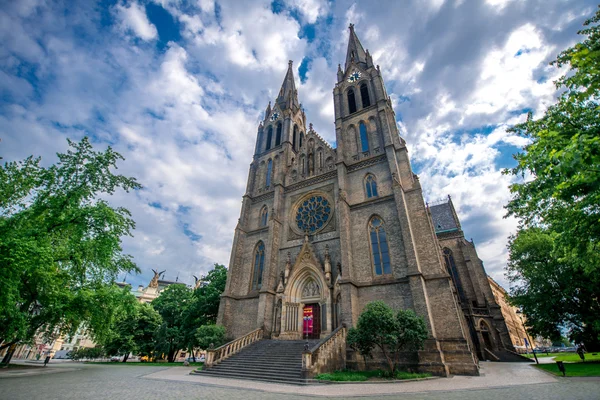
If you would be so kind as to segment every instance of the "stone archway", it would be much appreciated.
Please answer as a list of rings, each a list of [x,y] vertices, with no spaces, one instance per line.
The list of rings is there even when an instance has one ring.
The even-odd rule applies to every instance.
[[[332,307],[331,292],[322,268],[309,243],[305,242],[293,268],[283,293],[279,296],[282,302],[279,338],[288,340],[311,339],[318,339],[326,336],[332,331],[332,318],[331,311]]]

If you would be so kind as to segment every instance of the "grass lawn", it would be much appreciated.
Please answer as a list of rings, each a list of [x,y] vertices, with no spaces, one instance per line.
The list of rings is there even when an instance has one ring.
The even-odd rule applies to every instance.
[[[85,364],[99,364],[110,365],[133,366],[157,366],[168,367],[183,366],[183,362],[175,362],[171,363],[165,362],[125,362],[127,363],[119,362],[100,362],[86,361]],[[195,363],[190,361],[189,365],[192,366],[200,366],[200,367],[204,365],[204,363],[198,362]]]
[[[564,352],[560,353],[550,353],[547,356],[546,353],[538,353],[536,354],[538,358],[549,357],[555,357],[555,361],[576,362],[582,361],[577,353],[567,353]],[[600,361],[600,353],[585,353],[585,361]],[[533,354],[526,354],[528,355],[522,354],[526,357],[533,359]]]
[[[338,371],[331,373],[318,374],[314,379],[320,380],[335,381],[339,382],[344,381],[355,381],[357,382],[371,380],[389,380],[393,378],[386,377],[384,372],[379,370],[377,371]],[[431,377],[431,373],[411,373],[402,371],[398,371],[393,379],[411,379]]]
[[[566,377],[582,376],[600,376],[600,363],[596,362],[588,362],[584,363],[578,362],[580,363],[565,363]],[[556,364],[540,364],[535,366],[559,376],[562,376],[562,372],[559,371]]]

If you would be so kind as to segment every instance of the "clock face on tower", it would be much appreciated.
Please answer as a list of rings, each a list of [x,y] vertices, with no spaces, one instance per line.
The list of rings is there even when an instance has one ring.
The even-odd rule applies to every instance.
[[[274,121],[278,119],[279,115],[277,112],[275,112],[271,115],[270,120],[273,121]]]
[[[354,70],[356,71],[352,72],[348,78],[348,82],[353,83],[353,82],[357,82],[360,79],[361,75],[360,71]]]

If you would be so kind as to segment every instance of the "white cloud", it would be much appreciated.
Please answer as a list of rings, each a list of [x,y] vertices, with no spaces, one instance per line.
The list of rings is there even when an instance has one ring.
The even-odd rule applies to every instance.
[[[156,38],[158,34],[156,27],[149,21],[143,6],[134,1],[127,6],[122,4],[117,4],[115,7],[117,17],[121,22],[122,28],[126,31],[130,30],[137,36],[143,40],[148,41]]]

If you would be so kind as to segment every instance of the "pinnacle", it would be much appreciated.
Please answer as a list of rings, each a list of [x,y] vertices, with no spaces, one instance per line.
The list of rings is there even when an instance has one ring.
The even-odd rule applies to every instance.
[[[367,63],[367,55],[355,32],[354,28],[354,24],[350,24],[349,27],[350,32],[347,53],[345,66],[344,70],[347,71],[351,63]]]

